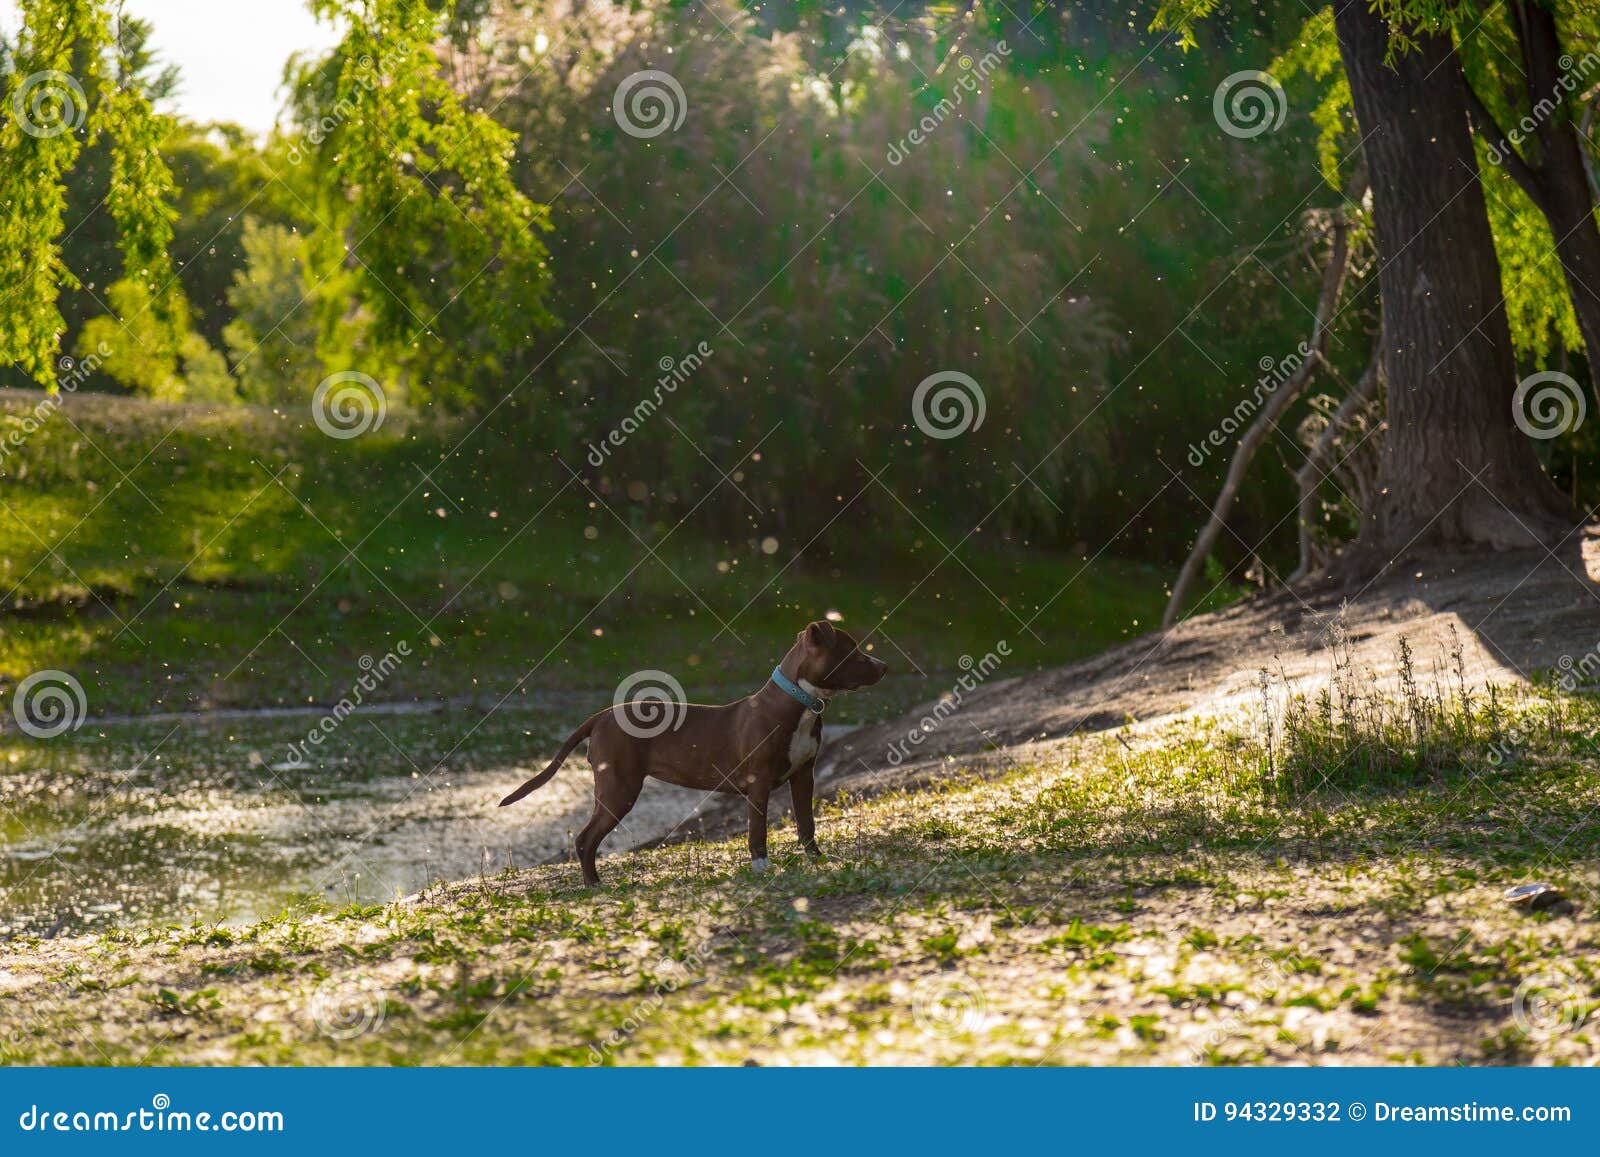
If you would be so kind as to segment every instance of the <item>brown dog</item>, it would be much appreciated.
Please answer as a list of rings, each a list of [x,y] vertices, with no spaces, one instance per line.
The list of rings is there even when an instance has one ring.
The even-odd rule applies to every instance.
[[[599,884],[594,860],[600,843],[632,809],[648,775],[679,786],[744,795],[748,803],[750,853],[753,871],[767,870],[767,805],[770,793],[786,782],[790,785],[797,835],[807,855],[821,857],[815,840],[813,809],[814,767],[821,737],[821,715],[833,693],[873,685],[883,677],[887,664],[864,653],[850,635],[826,621],[816,621],[802,631],[767,683],[758,692],[733,703],[715,706],[671,703],[656,699],[619,703],[590,717],[563,744],[548,766],[501,801],[501,807],[514,803],[552,779],[566,758],[587,737],[595,784],[594,812],[575,842],[586,885]]]

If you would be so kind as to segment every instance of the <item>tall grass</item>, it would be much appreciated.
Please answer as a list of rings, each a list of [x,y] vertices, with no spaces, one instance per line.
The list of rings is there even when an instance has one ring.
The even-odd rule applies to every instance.
[[[1262,785],[1270,795],[1294,797],[1366,788],[1407,787],[1463,772],[1484,772],[1516,761],[1537,728],[1554,740],[1568,728],[1570,709],[1565,700],[1540,689],[1518,686],[1508,689],[1489,683],[1477,690],[1468,678],[1462,640],[1452,626],[1450,647],[1422,674],[1410,643],[1403,635],[1398,641],[1393,675],[1387,679],[1357,661],[1348,638],[1335,626],[1328,650],[1330,669],[1326,683],[1311,695],[1298,690],[1282,669],[1262,668],[1258,675],[1257,733],[1252,747],[1260,763]]]

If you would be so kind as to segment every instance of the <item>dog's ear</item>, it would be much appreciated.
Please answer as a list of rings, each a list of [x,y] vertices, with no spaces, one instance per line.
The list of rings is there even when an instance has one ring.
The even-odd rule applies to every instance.
[[[813,646],[825,650],[832,646],[835,638],[835,631],[831,622],[820,620],[810,623],[805,632],[807,642]]]

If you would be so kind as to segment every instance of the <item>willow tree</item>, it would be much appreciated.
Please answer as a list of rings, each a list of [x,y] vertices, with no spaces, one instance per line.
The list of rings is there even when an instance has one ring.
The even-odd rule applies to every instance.
[[[453,6],[448,0],[314,0],[316,12],[345,26],[344,41],[298,97],[304,132],[289,146],[323,194],[320,212],[336,262],[348,268],[372,335],[434,380],[431,393],[471,402],[502,379],[509,357],[549,320],[542,303],[550,272],[540,232],[547,227],[547,211],[520,194],[511,178],[514,139],[485,112],[467,107],[441,74],[435,49]],[[0,283],[9,295],[0,332],[0,364],[19,366],[41,383],[52,383],[63,324],[60,293],[82,286],[62,257],[68,185],[87,145],[110,143],[111,173],[105,205],[118,229],[124,271],[110,305],[120,336],[137,349],[141,379],[157,381],[176,375],[189,329],[187,305],[170,261],[173,179],[160,151],[171,121],[154,113],[120,44],[109,0],[21,0],[22,30],[4,71],[0,124]]]
[[[6,287],[5,324],[0,326],[0,365],[15,365],[42,384],[53,386],[57,379],[57,359],[64,323],[59,303],[62,290],[81,287],[62,257],[69,180],[85,148],[101,140],[109,143],[111,170],[105,206],[116,224],[128,297],[156,323],[141,326],[141,357],[175,365],[187,324],[185,305],[167,252],[172,233],[172,177],[158,150],[168,122],[155,113],[138,85],[129,83],[114,19],[105,0],[21,0],[22,27],[0,85],[0,286]]]
[[[1600,59],[1591,48],[1600,25],[1600,11],[1591,0],[1565,0],[1551,7],[1529,0],[1512,0],[1475,16],[1469,33],[1457,39],[1467,76],[1470,115],[1483,147],[1490,204],[1519,351],[1541,361],[1558,335],[1564,346],[1600,356],[1600,229],[1595,218],[1595,194],[1584,158],[1591,149],[1592,88],[1600,82]],[[1600,379],[1591,363],[1591,384],[1600,400]]]
[[[1496,248],[1472,136],[1471,97],[1450,24],[1459,10],[1444,1],[1334,0],[1333,24],[1372,192],[1382,314],[1382,367],[1387,386],[1388,432],[1380,458],[1377,499],[1363,514],[1361,528],[1343,566],[1354,573],[1376,569],[1415,546],[1480,545],[1503,549],[1555,543],[1576,521],[1570,505],[1544,473],[1531,443],[1514,422],[1516,367]],[[1180,28],[1192,44],[1191,23],[1214,9],[1216,0],[1167,0],[1157,23]]]
[[[503,379],[536,333],[552,322],[544,303],[550,277],[547,251],[539,235],[549,228],[548,209],[523,195],[512,178],[515,137],[484,110],[470,107],[444,77],[436,52],[456,6],[451,0],[313,0],[317,14],[345,25],[345,37],[331,56],[300,74],[294,112],[302,134],[288,145],[291,159],[305,159],[322,194],[318,216],[336,230],[342,260],[352,271],[376,339],[392,347],[419,375],[412,388],[426,396],[460,405],[470,405],[513,384]]]

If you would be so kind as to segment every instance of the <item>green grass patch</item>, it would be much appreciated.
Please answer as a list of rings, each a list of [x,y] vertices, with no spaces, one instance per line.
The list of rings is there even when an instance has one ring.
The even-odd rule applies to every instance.
[[[593,490],[533,483],[525,460],[460,423],[394,418],[379,430],[351,442],[325,438],[304,417],[245,407],[216,410],[78,395],[1,464],[7,493],[0,505],[0,595],[11,612],[0,645],[0,677],[11,683],[40,668],[66,669],[84,685],[93,713],[336,702],[365,669],[404,640],[412,651],[374,694],[379,699],[499,697],[533,688],[604,688],[645,665],[669,670],[694,692],[758,682],[803,623],[833,610],[858,632],[877,627],[874,650],[902,674],[955,671],[962,655],[981,656],[1006,639],[1013,672],[1089,654],[1145,630],[1161,609],[1163,574],[1155,568],[991,541],[967,540],[956,559],[947,553],[971,528],[863,527],[841,519],[839,532],[806,545],[752,516],[747,532],[715,535],[689,515],[699,496],[662,493],[643,484]],[[35,396],[0,394],[0,413],[24,413]],[[891,702],[900,707],[928,694],[922,686]]]

